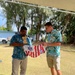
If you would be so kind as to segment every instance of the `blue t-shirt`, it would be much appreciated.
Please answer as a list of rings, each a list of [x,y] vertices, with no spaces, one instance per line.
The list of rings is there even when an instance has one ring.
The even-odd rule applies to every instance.
[[[53,31],[52,29],[52,32],[46,35],[45,41],[50,43],[61,42],[62,42],[62,37],[60,31],[54,29]],[[47,55],[55,56],[59,56],[60,54],[60,46],[48,46],[46,47],[47,53]]]
[[[24,51],[22,46],[14,46],[13,53],[12,57],[18,59],[23,59],[27,56],[26,55]],[[11,39],[10,44],[15,43],[13,42],[19,43],[23,43],[23,40],[21,35],[19,34],[14,35]]]

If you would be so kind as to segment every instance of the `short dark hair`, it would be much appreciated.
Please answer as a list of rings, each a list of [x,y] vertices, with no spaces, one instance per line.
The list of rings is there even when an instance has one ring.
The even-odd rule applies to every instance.
[[[51,22],[48,22],[44,25],[47,26],[53,26]]]
[[[28,29],[24,26],[21,26],[21,30],[20,28],[21,32],[22,30],[26,30]]]

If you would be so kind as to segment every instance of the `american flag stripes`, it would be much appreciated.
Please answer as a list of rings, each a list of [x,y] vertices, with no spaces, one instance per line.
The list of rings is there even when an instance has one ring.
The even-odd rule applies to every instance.
[[[25,44],[24,49],[25,53],[29,56],[33,57],[34,58],[40,56],[40,54],[45,53],[45,50],[43,46],[42,45],[43,44],[37,45],[36,45],[32,47],[32,51],[30,47],[30,49],[30,51],[28,47],[30,46],[26,46]]]

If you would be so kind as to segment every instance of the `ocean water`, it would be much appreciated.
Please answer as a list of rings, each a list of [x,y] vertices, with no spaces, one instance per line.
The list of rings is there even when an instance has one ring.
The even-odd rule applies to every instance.
[[[0,33],[0,38],[4,38],[13,37],[11,36],[15,35],[15,33],[7,32],[5,33]]]
[[[15,32],[4,31],[0,31],[0,44],[2,44],[2,40],[7,39],[9,41],[7,41],[8,43],[14,34],[15,36]]]

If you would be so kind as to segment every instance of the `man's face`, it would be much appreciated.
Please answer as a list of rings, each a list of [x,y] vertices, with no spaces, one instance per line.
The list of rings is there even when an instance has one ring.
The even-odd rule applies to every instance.
[[[46,33],[50,33],[52,30],[52,26],[45,26]]]
[[[21,30],[20,33],[23,37],[24,35],[25,37],[27,30]]]

